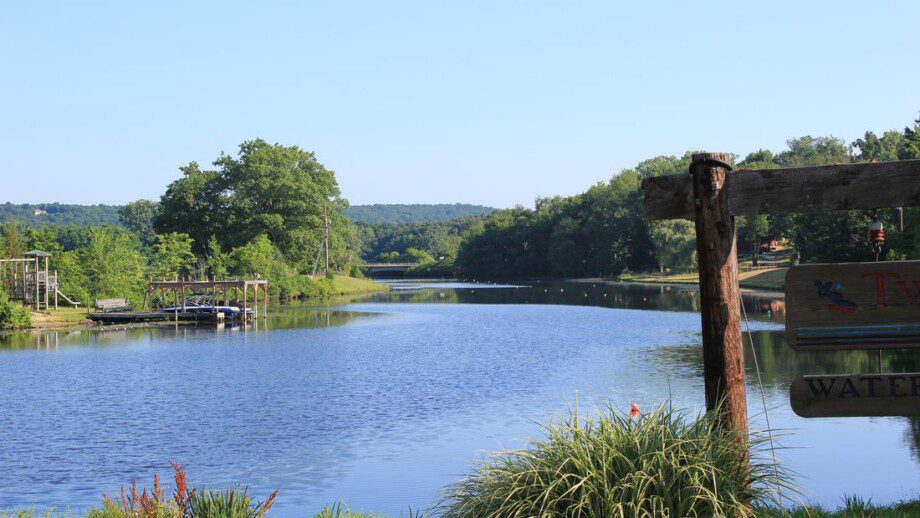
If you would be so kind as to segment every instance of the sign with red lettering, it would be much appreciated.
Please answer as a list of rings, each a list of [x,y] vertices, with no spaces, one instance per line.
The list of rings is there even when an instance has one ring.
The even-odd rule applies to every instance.
[[[920,416],[920,373],[888,373],[882,374],[826,375],[808,375],[794,380],[790,387],[790,399],[792,408],[797,415],[804,417],[910,416]]]
[[[854,263],[802,265],[791,268],[786,274],[785,287],[787,340],[795,350],[887,349],[920,348],[920,261],[901,261],[894,262]]]

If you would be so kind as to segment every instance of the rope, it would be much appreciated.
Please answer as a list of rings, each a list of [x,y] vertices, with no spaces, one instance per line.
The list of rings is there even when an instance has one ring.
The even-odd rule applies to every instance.
[[[775,474],[777,478],[777,491],[780,496],[782,493],[778,464],[768,410],[757,353],[754,345],[750,323],[742,300],[741,307],[753,359],[764,413],[771,453]]]

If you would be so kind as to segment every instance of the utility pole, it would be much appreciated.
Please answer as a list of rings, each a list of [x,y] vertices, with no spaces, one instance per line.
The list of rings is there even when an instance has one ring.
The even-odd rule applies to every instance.
[[[328,205],[324,204],[324,228],[325,226],[324,235],[325,259],[325,274],[328,275],[329,273],[329,220],[327,210],[327,206]]]

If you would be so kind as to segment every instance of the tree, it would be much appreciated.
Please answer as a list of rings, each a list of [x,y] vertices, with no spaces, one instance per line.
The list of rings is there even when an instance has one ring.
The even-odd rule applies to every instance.
[[[227,234],[233,234],[228,230],[236,227],[227,208],[219,174],[213,171],[202,171],[196,162],[190,162],[187,166],[181,167],[183,177],[171,183],[161,198],[153,220],[153,228],[158,233],[180,232],[188,234],[196,245],[193,252],[202,255],[206,252],[205,247],[211,236],[223,236],[221,229]]]
[[[427,264],[436,262],[435,258],[425,251],[413,248],[409,248],[405,255],[406,262],[414,262],[420,264]]]
[[[156,235],[153,250],[153,258],[151,268],[151,274],[156,278],[170,279],[188,277],[192,272],[196,263],[196,258],[192,251],[193,241],[187,233],[172,233]]]
[[[759,250],[761,240],[765,237],[769,237],[771,230],[770,221],[767,215],[761,214],[736,217],[736,226],[740,240],[747,242],[756,265],[756,255]]]
[[[696,237],[694,224],[688,220],[677,220],[658,220],[650,223],[650,236],[655,248],[655,255],[662,272],[685,272],[696,265]]]
[[[145,267],[143,258],[139,250],[140,244],[137,238],[123,230],[109,227],[89,228],[89,243],[79,251],[78,258],[83,267],[88,295],[95,298],[108,297],[126,297],[136,302],[140,301],[144,288],[145,281],[144,276]]]
[[[19,225],[11,220],[3,224],[2,234],[3,240],[3,252],[6,257],[11,258],[16,258],[21,257],[24,252],[23,245],[21,239]]]
[[[305,270],[321,244],[327,216],[330,224],[329,248],[332,263],[341,267],[357,256],[359,248],[358,233],[353,223],[342,215],[348,203],[342,198],[333,172],[325,168],[311,153],[294,146],[271,145],[261,139],[243,142],[236,157],[223,154],[214,162],[215,171],[204,171],[194,162],[181,169],[184,176],[171,184],[161,198],[153,226],[158,233],[180,232],[189,234],[195,242],[194,253],[204,257],[211,237],[215,237],[222,248],[227,250],[243,246],[264,235],[281,251],[287,261]]]
[[[908,127],[904,129],[902,146],[899,153],[899,159],[920,159],[920,118],[915,120],[913,127]]]
[[[228,274],[229,256],[221,248],[215,236],[211,236],[208,243],[205,265],[209,275],[216,279],[226,278]]]
[[[157,211],[158,203],[145,199],[141,199],[122,206],[118,210],[119,219],[123,226],[138,235],[143,243],[148,244],[152,243],[155,238],[153,227],[153,221]]]
[[[236,226],[239,230],[232,237],[239,245],[263,234],[291,259],[303,259],[309,255],[294,248],[294,231],[301,229],[321,229],[324,224],[324,214],[339,213],[345,208],[336,205],[340,192],[333,173],[317,161],[314,154],[293,146],[271,145],[260,139],[241,143],[238,159],[224,154],[214,164],[226,190],[229,211],[234,215]]]

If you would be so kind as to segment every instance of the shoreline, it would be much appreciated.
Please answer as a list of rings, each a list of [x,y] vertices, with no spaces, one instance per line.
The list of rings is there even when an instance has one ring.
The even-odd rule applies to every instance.
[[[33,323],[30,327],[22,329],[3,331],[3,333],[16,333],[58,331],[108,330],[147,327],[157,327],[165,325],[175,326],[175,322],[142,322],[126,324],[97,324],[87,318],[87,308],[61,307],[57,309],[40,311],[29,311]],[[369,279],[355,278],[343,276],[335,276],[335,290],[326,296],[318,298],[308,298],[292,301],[298,303],[321,303],[349,297],[360,297],[389,291],[390,287]],[[279,305],[279,300],[273,299],[273,306]],[[197,325],[187,321],[185,324]]]

